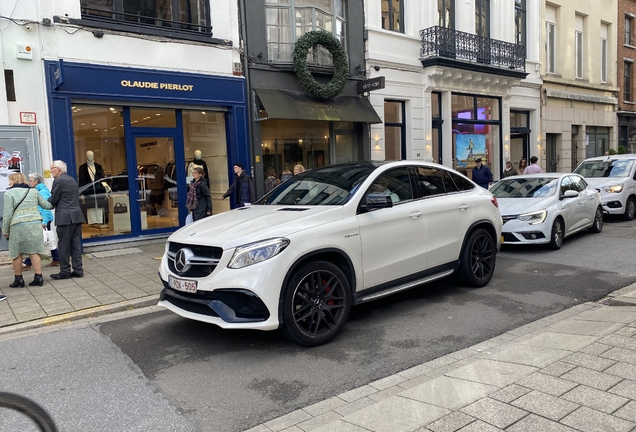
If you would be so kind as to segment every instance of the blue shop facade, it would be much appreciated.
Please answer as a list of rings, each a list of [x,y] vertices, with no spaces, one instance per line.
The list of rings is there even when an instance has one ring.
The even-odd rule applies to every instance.
[[[229,210],[232,200],[219,200],[233,178],[233,165],[239,162],[250,172],[247,104],[244,77],[206,75],[66,62],[60,61],[45,61],[53,159],[64,160],[68,166],[68,173],[78,179],[80,190],[80,201],[86,220],[83,230],[84,244],[166,235],[184,225],[187,212],[185,205],[188,185],[195,167],[203,168],[210,187],[214,214]]]

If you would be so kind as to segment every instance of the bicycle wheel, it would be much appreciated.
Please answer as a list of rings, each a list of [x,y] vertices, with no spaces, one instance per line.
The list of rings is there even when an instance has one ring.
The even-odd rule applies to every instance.
[[[39,405],[35,402],[23,396],[15,394],[3,392],[0,392],[0,408],[5,408],[17,411],[23,414],[33,421],[42,432],[58,432],[54,422],[48,413]]]

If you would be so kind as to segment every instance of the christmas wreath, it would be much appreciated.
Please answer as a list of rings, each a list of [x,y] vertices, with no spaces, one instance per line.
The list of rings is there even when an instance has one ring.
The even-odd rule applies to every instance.
[[[293,58],[294,70],[299,80],[300,84],[307,93],[319,99],[327,99],[339,95],[345,85],[348,77],[348,62],[346,53],[340,41],[331,33],[324,31],[311,31],[306,33],[298,39],[295,45],[293,53]],[[308,68],[307,63],[307,58],[309,50],[317,45],[321,45],[327,49],[333,57],[334,69],[334,74],[331,80],[328,84],[322,84],[315,80]]]

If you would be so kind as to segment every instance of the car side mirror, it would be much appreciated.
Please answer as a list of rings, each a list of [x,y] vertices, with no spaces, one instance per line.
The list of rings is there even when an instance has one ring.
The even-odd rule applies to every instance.
[[[360,207],[360,209],[364,212],[385,208],[391,208],[393,205],[391,197],[380,193],[368,193]]]
[[[580,193],[574,190],[566,190],[564,194],[563,193],[563,198],[573,198],[578,196],[579,194]]]

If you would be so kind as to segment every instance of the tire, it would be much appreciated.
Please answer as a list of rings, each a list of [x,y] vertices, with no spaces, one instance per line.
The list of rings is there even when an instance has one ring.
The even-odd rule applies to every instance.
[[[592,226],[587,230],[590,232],[595,233],[599,233],[602,231],[603,227],[603,211],[601,206],[598,206],[596,210],[594,220]]]
[[[8,408],[19,412],[30,418],[38,427],[41,432],[58,432],[54,422],[48,413],[39,405],[33,401],[25,397],[16,394],[0,392],[0,408]]]
[[[564,238],[564,224],[563,220],[558,216],[554,221],[552,226],[550,242],[548,245],[549,248],[553,250],[557,250],[561,248],[563,244]]]
[[[625,210],[624,215],[623,213],[622,219],[628,221],[632,220],[636,218],[636,199],[632,196],[630,197],[629,197],[626,203]]]
[[[478,229],[469,234],[464,246],[460,258],[460,266],[458,272],[459,281],[469,286],[478,288],[487,285],[492,277],[495,268],[497,251],[495,243],[490,233],[484,229]]]
[[[286,338],[295,343],[306,346],[317,346],[330,342],[342,330],[348,317],[352,299],[350,285],[344,273],[335,265],[326,261],[317,261],[305,265],[295,271],[284,290],[283,307],[283,324],[281,329]]]

